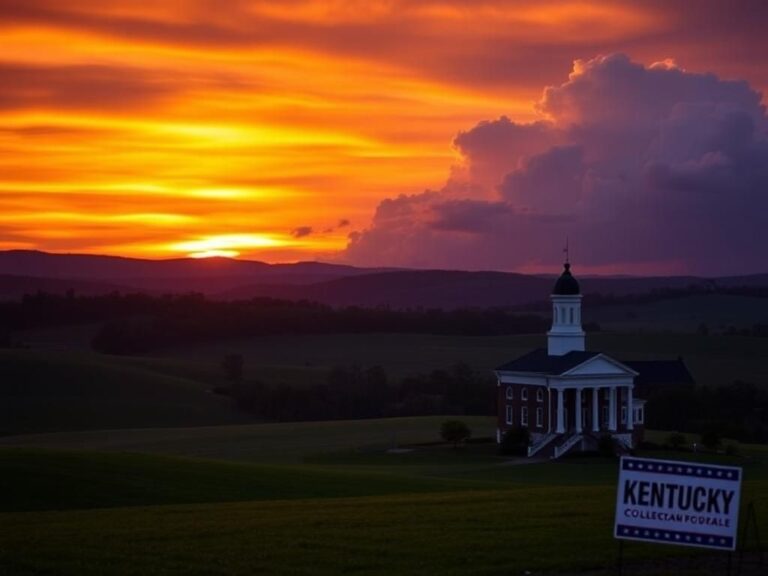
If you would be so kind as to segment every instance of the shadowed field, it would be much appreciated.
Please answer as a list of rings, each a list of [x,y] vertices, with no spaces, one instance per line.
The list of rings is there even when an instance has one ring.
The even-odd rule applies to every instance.
[[[612,535],[616,460],[583,458],[559,462],[518,465],[499,459],[480,445],[461,450],[421,448],[388,462],[386,451],[374,450],[362,454],[317,456],[323,464],[290,465],[234,463],[146,455],[19,449],[0,449],[0,475],[5,496],[0,502],[0,568],[3,574],[327,574],[474,574],[569,573],[609,569],[614,563],[616,550]],[[643,574],[665,574],[668,560],[681,556],[700,557],[706,553],[671,547],[630,544],[625,547],[627,566],[640,563]],[[763,461],[746,460],[747,475],[742,502],[755,501],[761,523],[768,520],[768,486]],[[716,461],[734,463],[733,457],[711,456]]]

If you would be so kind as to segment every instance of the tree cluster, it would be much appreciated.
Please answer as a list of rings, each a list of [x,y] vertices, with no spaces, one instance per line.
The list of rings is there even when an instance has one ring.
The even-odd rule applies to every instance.
[[[747,382],[738,381],[714,388],[702,386],[681,386],[657,389],[649,396],[646,411],[646,427],[653,429],[677,430],[701,434],[714,435],[746,442],[768,442],[768,388]]]
[[[428,374],[409,377],[394,383],[390,381],[385,370],[379,366],[364,368],[358,366],[336,367],[329,371],[324,382],[312,385],[267,384],[261,381],[231,380],[228,387],[224,392],[231,395],[239,408],[261,418],[283,421],[350,419],[445,414],[495,414],[495,382],[491,376],[476,372],[464,364],[458,364],[449,370],[436,370]]]
[[[418,333],[480,335],[542,333],[549,327],[546,317],[534,314],[515,313],[507,309],[472,308],[459,310],[366,308],[353,307],[337,308],[306,301],[297,302],[268,298],[257,298],[239,301],[215,301],[198,294],[154,296],[143,294],[112,294],[97,296],[58,295],[40,293],[26,296],[20,301],[0,302],[0,333],[58,325],[97,324],[102,325],[93,342],[94,350],[115,354],[140,354],[168,347],[208,341],[280,334],[349,333]]]

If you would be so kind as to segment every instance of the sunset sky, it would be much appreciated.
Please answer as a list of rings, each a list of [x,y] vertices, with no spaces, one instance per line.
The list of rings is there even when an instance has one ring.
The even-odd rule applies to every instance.
[[[430,0],[419,1],[79,0],[0,0],[0,249],[29,249],[156,258],[221,255],[275,262],[322,260],[362,265],[544,271],[560,261],[566,236],[581,270],[600,273],[728,274],[768,271],[768,119],[764,108],[768,86],[768,2],[695,0],[577,2]]]

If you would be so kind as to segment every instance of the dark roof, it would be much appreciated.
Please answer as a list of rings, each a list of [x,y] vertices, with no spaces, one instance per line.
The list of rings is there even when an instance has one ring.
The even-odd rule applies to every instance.
[[[600,354],[594,351],[573,351],[561,356],[549,356],[547,349],[539,348],[496,368],[497,371],[520,372],[528,372],[552,375],[560,375],[575,367]],[[682,359],[675,360],[629,361],[621,361],[621,363],[639,373],[634,382],[641,387],[650,385],[667,384],[695,384],[693,379]]]
[[[570,272],[570,264],[566,262],[564,265],[564,270],[563,272],[556,282],[552,293],[555,295],[576,295],[580,294],[580,289],[579,284]]]
[[[622,362],[634,370],[639,373],[635,383],[641,385],[670,384],[694,384],[694,381],[685,364],[681,358],[673,360],[631,361]]]
[[[560,356],[549,356],[547,349],[540,348],[496,368],[497,371],[531,372],[555,375],[561,374],[600,354],[599,352],[585,351],[572,351]]]

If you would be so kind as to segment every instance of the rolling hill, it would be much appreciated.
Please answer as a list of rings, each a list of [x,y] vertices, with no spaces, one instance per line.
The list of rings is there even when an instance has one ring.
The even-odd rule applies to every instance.
[[[161,293],[174,292],[199,292],[218,299],[243,299],[262,297],[314,301],[334,306],[413,308],[418,307],[447,309],[469,307],[516,306],[545,301],[555,277],[488,271],[370,269],[316,262],[301,262],[293,264],[267,264],[262,262],[221,258],[201,259],[146,260],[105,256],[62,254],[15,250],[0,252],[0,298],[18,298],[26,293],[41,291],[64,293],[70,290],[82,294],[96,294],[116,291]],[[583,293],[622,296],[662,290],[695,287],[705,291],[716,287],[768,287],[768,273],[748,276],[711,278],[689,276],[651,277],[579,277]]]
[[[149,368],[129,365],[109,356],[40,350],[9,349],[0,351],[0,435],[31,432],[134,427],[207,425],[244,422],[249,420],[233,408],[230,399],[213,394],[200,382],[157,372]]]

